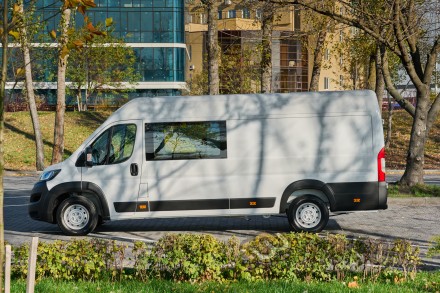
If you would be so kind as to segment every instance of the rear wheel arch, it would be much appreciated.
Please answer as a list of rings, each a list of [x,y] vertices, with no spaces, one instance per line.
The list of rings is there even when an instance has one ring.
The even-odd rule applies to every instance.
[[[326,184],[321,181],[317,180],[307,180],[302,180],[291,183],[284,191],[280,203],[280,213],[286,213],[289,208],[290,203],[296,199],[302,196],[309,195],[314,196],[318,198],[329,206],[332,211],[335,206],[335,199],[334,194],[331,188]]]

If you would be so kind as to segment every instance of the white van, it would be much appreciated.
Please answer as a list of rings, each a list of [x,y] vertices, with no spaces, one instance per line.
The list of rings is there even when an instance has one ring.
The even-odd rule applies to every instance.
[[[371,91],[343,91],[338,92],[234,95],[142,98],[132,100],[116,111],[64,162],[48,167],[33,188],[30,199],[29,214],[34,219],[58,224],[64,233],[70,235],[86,235],[103,221],[142,218],[259,215],[286,214],[293,231],[319,232],[325,227],[329,218],[329,212],[387,209],[387,192],[385,180],[384,142],[381,118],[375,94]]]

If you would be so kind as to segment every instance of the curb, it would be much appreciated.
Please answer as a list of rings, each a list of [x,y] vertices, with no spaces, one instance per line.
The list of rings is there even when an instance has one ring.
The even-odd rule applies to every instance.
[[[387,170],[386,173],[388,175],[402,175],[404,174],[404,170]],[[424,170],[424,175],[440,175],[440,170]]]
[[[410,206],[440,206],[440,198],[438,197],[406,197],[402,198],[402,197],[397,198],[393,197],[388,197],[387,200],[388,205]]]

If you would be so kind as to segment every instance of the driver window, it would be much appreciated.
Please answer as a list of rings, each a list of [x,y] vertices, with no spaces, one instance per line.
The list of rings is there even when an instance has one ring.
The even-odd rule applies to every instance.
[[[125,124],[111,127],[101,135],[91,144],[92,152],[92,158],[94,165],[105,165],[121,163],[130,157],[133,151],[136,133],[136,125],[132,124]]]

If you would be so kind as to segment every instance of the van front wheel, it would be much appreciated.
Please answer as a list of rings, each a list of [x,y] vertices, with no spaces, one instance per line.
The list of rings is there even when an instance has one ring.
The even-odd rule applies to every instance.
[[[326,225],[329,219],[329,211],[327,207],[324,202],[320,199],[314,196],[309,195],[305,195],[294,200],[289,206],[287,213],[289,223],[293,230],[299,232],[321,232]]]
[[[67,235],[74,236],[81,236],[86,235],[94,230],[97,225],[98,221],[98,216],[95,205],[88,199],[84,197],[69,197],[62,202],[59,206],[57,210],[57,221],[58,225],[63,232]]]

